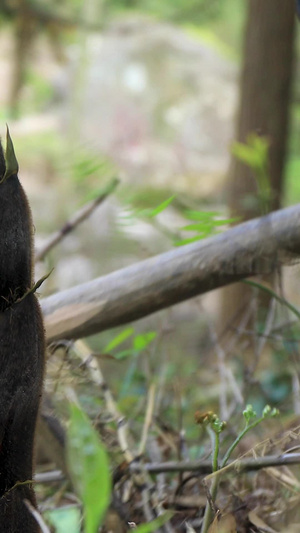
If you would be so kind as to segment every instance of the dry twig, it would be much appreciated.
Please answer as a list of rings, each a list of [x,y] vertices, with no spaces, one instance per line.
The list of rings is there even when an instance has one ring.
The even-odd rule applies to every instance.
[[[45,523],[42,517],[35,507],[31,504],[29,500],[25,499],[24,498],[24,503],[39,525],[42,533],[51,533],[50,530]]]
[[[256,471],[264,468],[286,466],[300,464],[300,454],[298,453],[292,454],[272,455],[268,456],[251,458],[242,458],[229,462],[227,466],[224,469],[217,471],[217,474],[233,468],[234,467],[236,471],[241,472]],[[198,461],[171,461],[160,463],[145,463],[144,467],[145,470],[154,475],[162,473],[181,472],[196,472],[200,475],[204,475],[211,474],[211,461],[196,460]],[[137,468],[135,462],[129,466],[131,470],[135,471]]]
[[[60,242],[81,223],[89,217],[93,213],[96,208],[106,200],[108,196],[112,194],[116,188],[119,182],[118,178],[113,178],[108,184],[98,197],[89,203],[84,206],[68,221],[64,225],[61,229],[51,235],[45,244],[36,251],[35,258],[36,261],[42,261],[52,248]]]

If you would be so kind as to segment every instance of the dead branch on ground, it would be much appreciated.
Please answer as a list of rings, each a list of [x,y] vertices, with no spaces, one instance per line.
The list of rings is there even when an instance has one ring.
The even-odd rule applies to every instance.
[[[137,263],[123,269],[40,300],[45,320],[48,342],[60,339],[77,339],[142,318],[157,311],[199,295],[251,276],[271,273],[281,262],[300,255],[300,205],[296,205],[241,224],[213,237],[180,247]]]

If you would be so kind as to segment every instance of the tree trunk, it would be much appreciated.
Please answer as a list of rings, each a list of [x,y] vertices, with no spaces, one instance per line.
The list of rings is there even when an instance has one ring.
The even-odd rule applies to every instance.
[[[28,57],[34,36],[36,27],[36,23],[33,17],[26,1],[22,0],[18,0],[16,4],[17,9],[14,27],[14,56],[9,106],[10,113],[12,117],[18,117],[20,109],[20,93],[25,81],[28,59]]]
[[[240,91],[240,107],[237,125],[236,140],[243,143],[247,141],[248,135],[253,132],[268,138],[270,144],[269,155],[269,172],[272,192],[271,205],[271,210],[278,209],[280,205],[283,183],[284,166],[286,155],[289,115],[290,92],[293,68],[294,33],[295,27],[295,0],[248,0],[248,15],[245,35],[243,63]],[[259,202],[246,201],[255,199],[257,192],[256,182],[252,170],[241,162],[232,157],[230,169],[229,200],[229,208],[232,216],[237,216],[245,220],[259,215]],[[246,306],[250,296],[250,291],[245,291],[245,287],[237,284],[224,290],[220,323],[228,322],[228,318],[236,316],[237,310]]]

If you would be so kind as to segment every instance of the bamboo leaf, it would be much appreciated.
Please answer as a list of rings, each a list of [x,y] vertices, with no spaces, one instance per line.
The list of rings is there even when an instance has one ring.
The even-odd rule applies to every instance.
[[[121,344],[131,336],[134,332],[134,328],[130,327],[128,327],[111,340],[106,347],[105,346],[104,352],[108,353]]]
[[[171,519],[173,515],[173,513],[169,511],[168,511],[158,517],[154,520],[153,521],[146,524],[143,524],[139,526],[135,529],[135,533],[150,533],[154,532],[163,525]]]
[[[111,492],[111,478],[108,459],[106,451],[100,440],[98,435],[87,416],[76,403],[70,402],[70,422],[67,433],[67,458],[71,475],[75,488],[83,503],[85,519],[85,533],[96,533],[105,515],[108,506],[110,502]]]
[[[173,196],[172,196],[163,202],[158,206],[152,210],[151,209],[148,213],[148,216],[152,218],[156,216],[167,208],[172,201],[174,200],[175,196],[174,194]]]
[[[134,350],[138,351],[142,351],[143,350],[156,338],[157,334],[156,332],[146,332],[148,333],[137,335],[134,339],[133,344]]]

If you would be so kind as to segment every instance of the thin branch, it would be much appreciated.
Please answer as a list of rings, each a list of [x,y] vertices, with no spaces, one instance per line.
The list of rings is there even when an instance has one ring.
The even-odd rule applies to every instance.
[[[57,482],[62,481],[66,479],[65,476],[61,470],[53,470],[55,471],[43,472],[35,474],[34,479],[35,483],[42,483],[40,484],[46,483]]]
[[[33,506],[29,500],[25,499],[24,498],[24,503],[29,511],[31,513],[38,524],[40,528],[42,533],[51,533],[50,530],[45,523],[42,517],[36,508],[34,507]]]
[[[300,464],[300,453],[287,453],[279,456],[273,455],[261,457],[241,459],[229,462],[226,469],[235,467],[235,471],[242,472],[256,471],[264,468],[288,466],[296,465]],[[143,466],[144,470],[153,475],[158,475],[162,473],[195,472],[200,475],[204,475],[211,474],[211,461],[206,461],[200,460],[198,461],[174,461],[158,463],[145,463]],[[36,474],[34,480],[37,483],[57,482],[65,479],[64,474],[59,470]],[[134,461],[130,466],[130,470],[134,472],[140,470],[140,465]]]
[[[229,462],[225,468],[218,471],[213,475],[217,475],[227,470],[235,468],[236,471],[241,472],[255,471],[263,468],[295,465],[300,463],[300,453],[296,453],[294,454],[287,454],[266,456],[253,458],[239,459]],[[144,463],[144,469],[150,473],[156,475],[161,473],[182,472],[196,472],[200,475],[204,475],[211,474],[212,468],[210,461],[197,460],[199,461],[172,461],[161,463]],[[138,468],[135,462],[130,465],[130,469],[134,471]]]
[[[35,257],[36,262],[43,260],[50,250],[60,242],[81,223],[89,217],[99,205],[103,203],[107,198],[107,197],[113,193],[120,181],[116,178],[113,178],[108,184],[98,197],[89,203],[84,206],[68,221],[64,225],[61,229],[51,235],[45,244],[39,248],[36,252]]]

